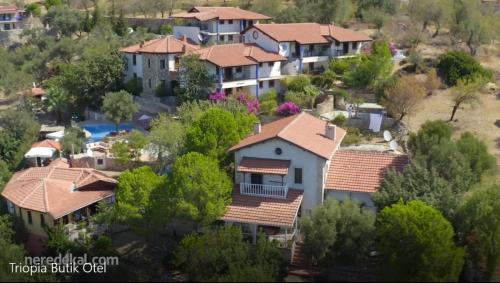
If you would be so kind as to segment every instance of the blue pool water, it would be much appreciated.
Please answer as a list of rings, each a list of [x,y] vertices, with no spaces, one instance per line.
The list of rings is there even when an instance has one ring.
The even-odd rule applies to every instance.
[[[110,123],[103,123],[101,124],[90,124],[83,126],[84,129],[91,133],[91,138],[87,141],[90,142],[96,142],[100,141],[107,136],[112,132],[116,131],[115,125]],[[122,131],[129,131],[135,128],[134,124],[128,123],[124,123],[119,126],[119,130]]]

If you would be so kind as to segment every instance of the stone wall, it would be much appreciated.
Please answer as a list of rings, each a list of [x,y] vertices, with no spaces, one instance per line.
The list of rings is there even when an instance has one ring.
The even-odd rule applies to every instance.
[[[169,75],[169,56],[165,54],[151,54],[143,53],[143,93],[146,95],[155,95],[156,88],[160,85],[162,80],[164,80],[167,91],[167,94],[171,94],[170,83],[171,79]],[[165,60],[165,65],[163,69],[161,69],[161,60]]]

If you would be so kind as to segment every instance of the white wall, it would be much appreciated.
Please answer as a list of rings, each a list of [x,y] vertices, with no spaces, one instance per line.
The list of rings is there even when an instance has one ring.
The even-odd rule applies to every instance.
[[[325,175],[323,174],[325,165],[327,160],[280,139],[274,139],[260,143],[241,149],[235,153],[235,161],[237,166],[243,157],[267,158],[274,159],[291,160],[291,165],[289,169],[289,175],[285,177],[289,184],[289,188],[299,189],[304,191],[302,210],[303,213],[308,213],[317,205],[323,202],[323,186]],[[294,168],[302,168],[303,172],[303,184],[294,184]],[[235,182],[239,183],[243,181],[242,173],[235,173]],[[279,179],[275,177],[264,176],[264,184],[274,184],[268,182],[273,179]],[[275,148],[282,148],[282,155],[275,154]]]
[[[239,33],[240,31],[240,21],[238,20],[233,20],[233,23],[231,24],[230,25],[228,20],[226,20],[225,19],[224,24],[221,24],[219,21],[219,33]]]
[[[131,79],[132,77],[133,79],[133,74],[136,73],[138,78],[139,77],[143,77],[143,68],[142,55],[140,54],[136,54],[136,65],[133,65],[133,54],[129,53],[124,53],[127,63],[127,70],[125,70],[125,79],[126,81]]]
[[[262,63],[262,65],[263,66],[259,67],[259,78],[276,77],[281,76],[281,62],[279,61],[277,62],[270,62]],[[271,64],[271,66],[268,65]]]
[[[191,26],[174,26],[173,31],[174,36],[177,38],[182,38],[182,36],[185,36],[196,43],[199,44],[199,39],[198,37],[200,33],[200,29],[199,27]]]
[[[249,28],[244,34],[245,39],[244,43],[255,43],[264,49],[271,52],[278,53],[279,51],[279,46],[278,42],[272,39],[271,38],[255,28]],[[257,31],[258,35],[258,39],[254,39],[253,34],[254,31]]]

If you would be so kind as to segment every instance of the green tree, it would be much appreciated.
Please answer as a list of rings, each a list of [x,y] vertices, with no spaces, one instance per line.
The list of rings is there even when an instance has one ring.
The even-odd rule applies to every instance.
[[[2,251],[0,254],[0,281],[5,282],[47,282],[55,282],[56,278],[52,275],[36,274],[36,273],[32,276],[29,274],[12,272],[10,263],[24,263],[25,259],[26,253],[22,245],[15,244],[13,240],[15,234],[11,217],[8,215],[0,215],[0,250]]]
[[[186,150],[198,152],[206,155],[217,160],[225,165],[230,162],[227,150],[232,146],[238,143],[241,137],[238,131],[238,126],[234,117],[231,113],[220,108],[211,108],[204,113],[187,129],[186,136]]]
[[[65,5],[57,5],[49,8],[43,19],[44,24],[48,24],[52,31],[63,36],[71,36],[81,30],[82,25],[81,24],[83,19],[81,14],[77,11],[71,9]]]
[[[133,158],[133,157],[129,144],[125,141],[117,141],[113,143],[113,144],[110,151],[113,156],[115,157],[118,162],[125,165],[129,163]]]
[[[62,6],[62,0],[45,0],[44,3],[45,6],[48,11],[51,7],[58,6]]]
[[[402,201],[406,203],[413,200],[420,200],[437,209],[443,213],[448,219],[453,220],[456,213],[462,197],[462,193],[454,191],[446,180],[440,177],[436,170],[431,168],[430,170],[418,164],[413,164],[405,168],[404,172],[400,173],[393,171],[389,171],[385,178],[380,190],[374,194],[373,199],[378,209],[379,210]]]
[[[350,264],[359,264],[365,261],[369,254],[369,250],[373,242],[374,238],[370,236],[374,233],[375,214],[361,207],[358,203],[348,200],[341,203],[334,199],[327,199],[322,205],[315,208],[310,216],[302,219],[301,228],[304,235],[304,242],[307,248],[307,252],[313,259],[317,263],[327,266],[335,263]]]
[[[145,150],[149,144],[149,140],[147,136],[142,132],[136,129],[133,129],[129,134],[127,138],[129,147],[130,147],[132,156],[133,157],[135,161],[139,161],[141,156],[141,152],[144,148]]]
[[[387,207],[380,212],[377,219],[377,228],[378,248],[380,261],[379,270],[379,279],[386,281],[457,281],[463,264],[464,250],[456,247],[453,240],[454,232],[450,223],[435,209],[420,201],[412,201],[407,204],[397,204]]]
[[[408,145],[410,152],[414,155],[427,155],[429,152],[432,146],[439,144],[442,142],[449,141],[451,138],[452,133],[452,129],[450,125],[444,121],[438,120],[433,121],[428,121],[423,124],[417,133],[411,133],[409,138]]]
[[[453,2],[453,10],[450,30],[452,35],[459,41],[466,43],[471,55],[476,55],[477,51],[481,44],[489,43],[494,36],[494,30],[491,29],[498,20],[498,15],[489,16],[482,13],[481,10],[481,3],[473,0],[458,0]]]
[[[113,122],[116,128],[116,132],[118,133],[120,123],[132,120],[133,116],[139,109],[138,105],[134,102],[132,95],[125,91],[121,91],[117,92],[110,92],[105,95],[101,109],[105,114],[107,119]]]
[[[451,16],[451,6],[453,5],[453,1],[445,0],[440,0],[436,1],[426,0],[419,1],[415,0],[410,0],[407,9],[411,20],[422,25],[422,30],[425,30],[429,24],[433,24],[436,30],[433,36],[434,38],[439,32],[441,27],[444,23],[448,22]]]
[[[210,76],[206,66],[199,58],[197,55],[188,55],[182,57],[180,61],[179,76],[181,79],[179,88],[177,92],[181,101],[203,100],[207,99],[214,84],[214,78]]]
[[[195,152],[191,152],[177,159],[173,166],[171,176],[168,185],[168,190],[171,195],[171,199],[175,200],[174,209],[177,216],[181,218],[190,219],[202,224],[209,224],[216,220],[224,214],[227,206],[231,201],[232,183],[230,178],[224,171],[220,169],[217,161],[211,158]]]
[[[349,86],[356,87],[367,87],[375,89],[389,79],[392,73],[393,65],[392,56],[387,42],[374,42],[373,46],[373,50],[371,54],[367,56],[363,56],[357,66],[346,73],[345,72],[344,79],[345,83]]]
[[[474,268],[482,272],[486,275],[486,279],[490,279],[498,266],[500,259],[500,221],[499,217],[500,213],[500,183],[491,183],[493,184],[486,183],[479,186],[473,190],[467,195],[461,208],[457,222],[466,248],[467,257],[473,261]]]
[[[437,67],[439,71],[444,78],[444,82],[450,86],[454,86],[461,80],[464,82],[470,80],[476,79],[480,77],[483,77],[489,80],[492,76],[490,71],[481,66],[480,62],[470,55],[462,51],[450,51],[438,57],[438,63]]]
[[[153,146],[151,149],[156,153],[159,163],[161,172],[165,169],[169,162],[173,162],[181,152],[184,145],[185,137],[185,130],[182,123],[172,118],[166,114],[160,114],[158,117],[151,121],[151,126],[149,138]]]
[[[451,116],[449,121],[453,121],[457,110],[464,104],[468,104],[472,105],[480,102],[479,90],[484,86],[486,80],[479,78],[471,80],[464,81],[460,79],[452,90],[453,96],[453,104]]]
[[[31,148],[32,143],[36,141],[38,137],[40,126],[33,114],[20,109],[18,110],[11,109],[0,112],[0,159],[8,163],[9,167],[16,170],[21,164],[24,158],[24,154]]]
[[[140,232],[148,232],[155,228],[154,222],[151,221],[154,209],[157,208],[153,205],[155,192],[166,185],[167,180],[165,176],[158,176],[149,166],[143,166],[131,171],[127,171],[120,175],[119,182],[116,189],[116,204],[115,208],[120,219],[131,225],[136,230]],[[164,217],[168,218],[168,207],[163,207]]]
[[[1,160],[0,161],[0,192],[2,192],[4,187],[9,180],[11,175],[8,165],[5,161]]]
[[[181,242],[175,252],[175,264],[184,271],[188,275],[190,280],[197,281],[226,282],[276,282],[282,280],[281,271],[283,261],[281,257],[280,250],[263,236],[259,237],[254,253],[250,250],[250,245],[243,240],[243,236],[240,228],[234,227],[223,227],[223,228],[201,235],[192,234],[185,237]]]
[[[385,25],[389,18],[387,14],[385,13],[383,9],[375,7],[372,7],[368,9],[363,11],[363,20],[374,25],[380,33],[381,30]]]
[[[27,5],[26,4],[25,11],[28,13],[36,17],[39,17],[41,14],[41,9],[39,4],[35,3],[31,3]]]
[[[124,15],[123,9],[121,9],[120,12],[118,19],[114,24],[113,26],[113,30],[117,35],[121,36],[125,36],[127,32],[128,28],[127,22],[126,21]]]
[[[467,159],[474,177],[474,182],[479,182],[484,173],[489,173],[487,172],[493,173],[496,167],[496,158],[488,152],[487,145],[469,132],[466,132],[461,135],[460,139],[457,140],[458,149],[465,157]]]
[[[45,97],[44,103],[47,110],[56,113],[57,121],[58,124],[63,121],[63,113],[67,109],[68,101],[68,97],[69,99],[67,92],[63,88],[59,87],[52,87],[47,90]]]
[[[60,72],[51,80],[56,84],[65,88],[71,98],[72,105],[70,105],[71,110],[79,112],[83,111],[86,105],[94,109],[98,109],[105,93],[116,89],[119,82],[121,82],[124,68],[124,61],[122,57],[118,52],[105,50],[98,46],[95,50],[87,48],[82,59],[76,63],[62,65]]]
[[[135,96],[139,96],[143,91],[143,87],[142,78],[138,77],[134,78],[133,78],[127,81],[125,85],[125,88],[127,91]]]
[[[83,152],[86,148],[85,142],[86,140],[85,133],[79,128],[72,127],[65,129],[64,136],[61,141],[62,145],[62,152],[63,156],[69,157],[73,153],[77,154]]]

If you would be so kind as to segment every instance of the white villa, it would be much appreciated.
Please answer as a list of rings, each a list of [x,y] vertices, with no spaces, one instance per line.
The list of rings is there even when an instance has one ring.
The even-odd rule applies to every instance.
[[[6,31],[22,29],[23,25],[24,15],[24,10],[20,10],[15,6],[0,6],[0,31]]]
[[[233,201],[222,220],[229,224],[239,225],[252,236],[253,243],[256,239],[257,231],[262,228],[267,234],[289,240],[294,236],[299,215],[309,215],[312,209],[323,202],[325,198],[332,197],[341,200],[348,198],[358,201],[368,208],[375,209],[371,196],[380,186],[387,171],[391,168],[402,170],[408,162],[407,155],[388,152],[379,152],[341,149],[340,145],[347,131],[342,129],[304,112],[299,114],[278,120],[265,125],[255,124],[254,134],[244,139],[228,151],[235,153],[235,189],[233,193]]]
[[[195,51],[193,52],[200,55],[200,59],[206,62],[209,71],[214,77],[217,84],[217,88],[228,94],[235,94],[241,91],[257,96],[261,93],[265,93],[273,89],[279,91],[280,87],[280,81],[283,77],[281,74],[281,63],[287,59],[279,54],[269,52],[254,44],[249,44],[237,43],[235,44],[215,45]]]
[[[183,25],[174,26],[174,35],[178,38],[185,36],[198,44],[211,44],[234,43],[242,42],[240,33],[247,28],[259,23],[262,20],[271,20],[268,16],[234,7],[202,7],[196,6],[186,12],[172,15],[171,18],[178,19],[183,21]]]
[[[242,32],[244,43],[254,43],[271,52],[280,54],[288,59],[287,63],[282,66],[282,73],[286,75],[292,75],[307,72],[313,72],[326,69],[331,58],[343,58],[360,53],[363,44],[373,40],[365,34],[336,26],[332,24],[304,23],[292,23],[288,24],[257,24],[248,28]]]

